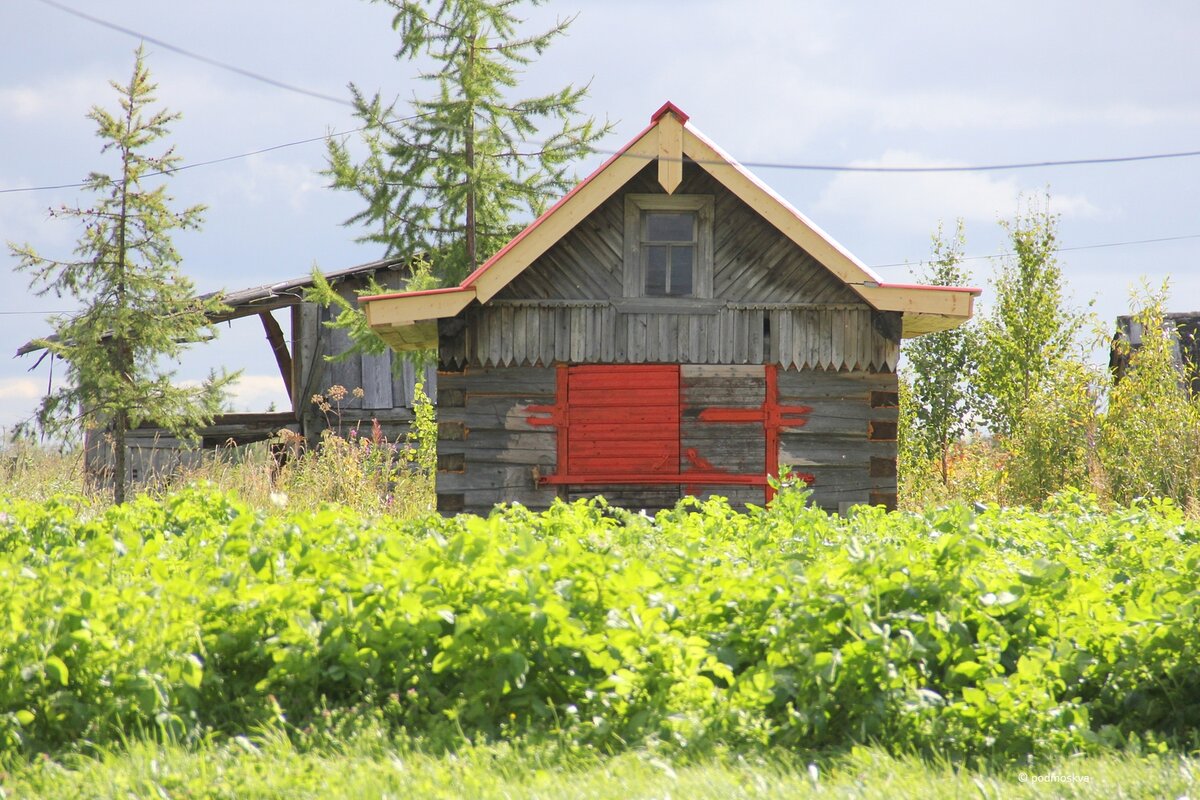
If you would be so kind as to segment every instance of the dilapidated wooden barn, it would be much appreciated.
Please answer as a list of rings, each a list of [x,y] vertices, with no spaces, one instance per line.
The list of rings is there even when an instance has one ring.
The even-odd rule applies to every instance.
[[[431,397],[436,393],[436,370],[432,367],[418,372],[409,361],[400,362],[391,351],[378,356],[364,354],[333,362],[325,358],[350,350],[348,334],[325,326],[334,311],[304,300],[304,293],[312,284],[311,274],[270,284],[219,293],[228,309],[211,317],[214,323],[231,323],[256,317],[275,360],[289,408],[221,414],[199,432],[199,448],[175,438],[151,422],[131,430],[127,437],[129,481],[135,485],[154,481],[198,460],[205,449],[243,445],[272,439],[284,428],[303,435],[310,444],[317,444],[324,429],[339,420],[321,411],[310,399],[334,385],[344,386],[348,394],[340,404],[341,420],[347,428],[359,421],[378,420],[389,439],[404,435],[413,417],[414,385],[421,376]],[[404,288],[410,274],[405,261],[390,258],[324,274],[326,279],[344,298],[351,300],[374,279],[378,285],[394,289]],[[85,468],[102,482],[109,479],[115,460],[105,430],[88,431],[85,444]],[[39,352],[40,346],[33,341],[18,349],[17,356]]]
[[[668,102],[639,135],[457,287],[361,298],[371,325],[397,350],[437,347],[439,360],[437,504],[442,513],[487,511],[495,502],[516,501],[540,509],[555,500],[602,494],[615,504],[652,509],[672,505],[683,494],[723,494],[738,503],[761,502],[771,494],[767,479],[785,465],[811,485],[815,504],[836,511],[858,503],[894,505],[896,493],[897,363],[901,338],[956,326],[971,317],[976,289],[887,284],[696,130],[683,112]]]
[[[1163,325],[1171,338],[1173,361],[1180,374],[1181,383],[1187,386],[1193,395],[1200,396],[1200,312],[1178,312],[1164,314]],[[1129,314],[1117,317],[1117,328],[1110,350],[1110,367],[1116,380],[1122,379],[1129,370],[1131,357],[1141,348],[1144,334],[1144,326]]]

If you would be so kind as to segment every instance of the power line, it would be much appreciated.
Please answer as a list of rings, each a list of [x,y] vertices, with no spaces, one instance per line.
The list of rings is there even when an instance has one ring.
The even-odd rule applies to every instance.
[[[1200,150],[1123,156],[974,165],[940,166],[906,166],[832,165],[772,162],[762,162],[735,160],[740,166],[764,169],[853,173],[960,173],[1029,169],[1048,167],[1094,165],[1186,158],[1200,156]],[[616,150],[594,149],[594,153],[641,159],[648,161],[659,160],[685,161],[702,165],[707,164],[718,165],[727,164],[722,160],[704,160],[687,157],[671,159],[658,155],[628,153]]]
[[[1053,252],[1075,251],[1147,244],[1195,239],[1200,239],[1200,233],[1175,236],[1141,239],[1072,246],[1056,248]],[[0,310],[0,315],[31,315],[54,314],[69,314],[74,312],[65,310],[51,311],[8,311]],[[918,266],[932,262],[928,261],[898,262],[884,264],[868,265],[872,269],[908,266]],[[1014,255],[1011,250],[993,255],[980,255],[966,256],[959,260],[975,260],[990,259]]]
[[[822,171],[856,173],[944,173],[1000,171],[1066,166],[1095,165],[1196,157],[1200,155],[1200,151],[1187,151],[1126,156],[996,164],[952,166],[876,166],[789,164],[765,162],[738,162],[748,167],[803,171]]]
[[[330,134],[270,146],[239,154],[186,164],[166,170],[149,173],[144,177],[152,177],[171,174],[199,167],[222,163],[278,150],[326,140],[336,136],[345,136],[365,130],[368,125],[344,131],[328,133]],[[0,194],[19,193],[83,187],[88,184],[82,182],[64,184],[0,189]],[[424,113],[400,118],[395,118],[384,121],[383,126],[420,118],[429,114]]]
[[[44,4],[76,17],[115,31],[146,41],[186,57],[194,59],[218,68],[288,91],[354,108],[354,103],[345,99],[286,83],[258,73],[193,52],[129,28],[90,15],[52,0],[39,0]]]
[[[1200,151],[1183,151],[1179,152],[1099,158],[961,166],[919,166],[875,167],[871,166],[792,164],[776,162],[738,161],[742,166],[757,168],[802,171],[897,173],[940,173],[977,172],[1063,166],[1097,165],[1195,157],[1200,155]],[[170,171],[174,172],[243,158],[258,154],[323,140],[328,137],[315,137],[272,146],[249,152],[181,166]],[[1,194],[83,187],[83,183],[66,184],[0,189]],[[421,117],[429,113],[384,121],[388,125]],[[657,156],[621,153],[621,156],[654,160]],[[328,134],[332,136],[348,135],[366,129],[361,127],[344,132]],[[596,148],[595,153],[612,155],[621,152]],[[721,164],[725,162],[692,161],[698,164]],[[1117,246],[1113,245],[1096,245],[1092,247]],[[40,0],[52,4],[54,0]]]
[[[1074,251],[1118,247],[1145,244],[1187,240],[1200,238],[1200,234],[1187,234],[1175,236],[1152,238],[1060,247],[1053,250],[1054,253]],[[896,262],[884,264],[869,265],[871,269],[877,269],[910,266],[919,266],[934,263],[928,260],[913,262]],[[1007,251],[993,255],[980,255],[964,256],[958,260],[962,261],[970,261],[1005,257],[1015,255],[1014,251]]]
[[[249,157],[255,155],[282,149],[325,140],[331,136],[347,135],[363,129],[359,128],[340,133],[332,133],[327,136],[315,137],[267,147],[244,153],[198,162],[183,165],[167,170],[147,173],[145,177],[152,177],[171,174],[194,168],[216,164]],[[76,183],[0,189],[0,194],[31,192],[60,189],[79,188],[86,186],[85,181]]]

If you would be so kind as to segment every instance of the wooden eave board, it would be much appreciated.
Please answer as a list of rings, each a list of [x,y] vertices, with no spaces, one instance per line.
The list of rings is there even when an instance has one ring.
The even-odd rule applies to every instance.
[[[394,328],[412,324],[425,320],[453,317],[463,310],[476,297],[472,288],[460,288],[456,290],[394,294],[361,299],[365,306],[368,324],[373,328]]]

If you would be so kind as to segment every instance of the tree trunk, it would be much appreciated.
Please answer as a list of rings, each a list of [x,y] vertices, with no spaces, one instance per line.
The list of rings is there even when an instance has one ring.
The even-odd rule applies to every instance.
[[[475,129],[474,104],[468,107],[468,117],[465,138],[465,157],[467,172],[467,192],[465,212],[465,255],[468,274],[473,273],[477,267],[477,257],[475,193],[476,178],[474,174],[475,162]],[[473,68],[477,39],[473,39],[470,46],[466,71],[468,80],[474,81]]]
[[[126,441],[127,419],[125,411],[120,411],[114,416],[113,423],[114,469],[113,480],[113,492],[114,504],[120,505],[125,501],[126,493],[127,472]]]

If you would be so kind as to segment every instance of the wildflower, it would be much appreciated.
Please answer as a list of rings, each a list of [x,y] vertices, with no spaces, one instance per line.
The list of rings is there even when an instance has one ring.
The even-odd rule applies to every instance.
[[[352,391],[353,397],[358,398],[364,398],[365,394],[364,390],[360,387],[355,387]]]
[[[347,393],[345,387],[339,384],[334,384],[327,389],[327,393],[330,400],[334,402],[339,402],[345,399]]]
[[[312,396],[311,401],[314,404],[319,406],[325,402],[325,399],[323,395],[319,393],[317,393]]]

